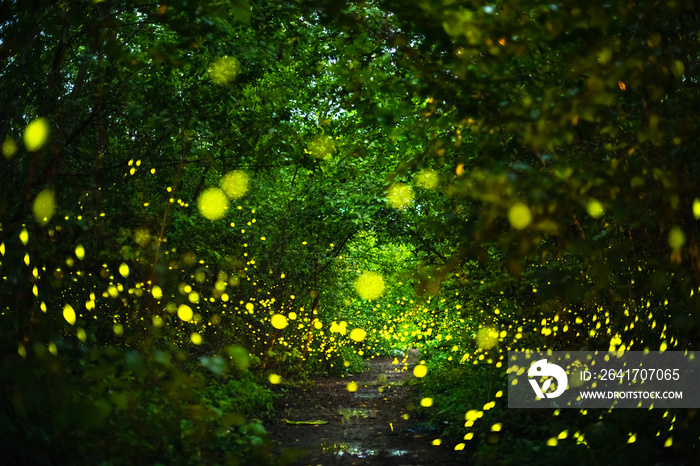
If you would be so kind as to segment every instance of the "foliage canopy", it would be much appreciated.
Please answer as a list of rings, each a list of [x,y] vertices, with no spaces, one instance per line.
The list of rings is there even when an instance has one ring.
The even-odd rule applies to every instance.
[[[691,462],[697,457],[698,411],[576,413],[544,427],[540,419],[509,412],[494,386],[504,386],[502,365],[507,349],[693,350],[700,339],[700,258],[696,241],[700,211],[698,139],[700,16],[693,2],[455,1],[172,1],[163,3],[82,1],[4,2],[0,7],[0,192],[0,346],[0,437],[9,463],[72,463],[273,462],[259,418],[272,409],[272,394],[265,386],[301,373],[342,372],[366,357],[417,346],[432,358],[419,378],[435,405],[424,409],[451,421],[447,433],[479,441],[477,459],[487,464],[532,456],[547,445],[546,461],[572,457],[582,464],[630,459]],[[489,410],[468,428],[450,415]],[[580,434],[558,443],[562,429]],[[515,454],[503,447],[518,441]]]

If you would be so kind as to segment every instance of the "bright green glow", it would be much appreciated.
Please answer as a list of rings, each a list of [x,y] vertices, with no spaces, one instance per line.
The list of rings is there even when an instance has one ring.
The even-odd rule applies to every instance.
[[[235,170],[230,172],[229,172],[222,177],[221,183],[221,187],[227,196],[231,199],[238,199],[243,197],[247,193],[249,185],[249,177],[243,170]]]
[[[330,159],[336,153],[335,142],[330,136],[321,135],[314,138],[307,146],[307,152],[317,159],[322,160]]]
[[[428,169],[424,169],[416,175],[416,183],[417,185],[426,189],[434,190],[438,188],[440,182],[440,178],[437,172]]]
[[[46,118],[40,117],[29,123],[26,128],[23,137],[26,149],[31,152],[39,150],[44,146],[48,139],[50,131],[49,123]]]
[[[354,286],[356,291],[361,298],[369,300],[373,300],[378,298],[384,294],[384,281],[381,275],[374,272],[366,271],[355,280]]]
[[[34,200],[33,207],[33,213],[36,220],[40,225],[44,225],[50,221],[55,211],[56,204],[55,203],[55,195],[53,189],[48,188],[41,191]]]
[[[531,212],[528,206],[522,203],[518,202],[511,206],[508,212],[508,219],[511,224],[513,228],[520,230],[524,229],[529,226],[532,220]]]
[[[222,190],[218,188],[209,188],[202,193],[198,199],[198,208],[200,213],[206,218],[210,220],[217,220],[222,218],[226,213],[228,209],[228,199]]]
[[[286,317],[280,314],[274,314],[271,318],[271,323],[273,327],[280,330],[286,328],[288,325],[288,321]]]
[[[64,307],[63,312],[63,316],[66,321],[71,325],[74,325],[76,321],[76,314],[74,310],[70,304],[66,304]]]
[[[177,311],[178,317],[182,320],[186,322],[188,322],[192,320],[193,316],[193,312],[191,308],[187,305],[186,304],[182,304],[178,307]]]
[[[681,248],[685,244],[686,238],[685,234],[681,228],[675,225],[670,231],[668,235],[668,241],[669,245],[673,250],[677,250]]]
[[[208,70],[210,77],[216,84],[223,85],[229,84],[236,79],[241,70],[240,62],[235,57],[222,57],[213,62]]]
[[[404,210],[411,206],[414,198],[413,193],[408,185],[401,183],[395,183],[390,186],[387,191],[387,199],[392,208],[400,210]]]
[[[7,138],[2,145],[2,150],[3,156],[7,159],[11,159],[15,155],[18,150],[17,143],[12,138]]]
[[[596,218],[601,217],[604,213],[604,209],[601,203],[595,199],[591,199],[587,205],[587,211],[591,217]]]

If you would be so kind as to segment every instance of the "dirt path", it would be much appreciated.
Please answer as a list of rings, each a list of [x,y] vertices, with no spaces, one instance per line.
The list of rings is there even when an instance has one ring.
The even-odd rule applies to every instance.
[[[461,452],[456,452],[447,446],[432,446],[436,434],[422,433],[406,407],[415,400],[414,387],[402,383],[412,376],[412,368],[418,361],[415,355],[407,361],[409,370],[404,370],[404,364],[392,358],[373,359],[365,373],[343,378],[328,378],[316,380],[313,387],[302,389],[291,389],[276,404],[278,419],[267,426],[273,442],[279,450],[292,448],[307,452],[295,465],[445,465],[468,464],[466,456]],[[295,421],[323,420],[329,423],[322,425],[290,425],[284,419]],[[357,392],[348,392],[346,386],[351,380],[358,384]]]

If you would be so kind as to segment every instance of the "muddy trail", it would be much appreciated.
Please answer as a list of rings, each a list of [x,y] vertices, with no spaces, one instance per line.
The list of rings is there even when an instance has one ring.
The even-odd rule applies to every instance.
[[[461,465],[470,464],[468,452],[457,452],[449,445],[433,445],[433,441],[439,437],[438,432],[426,432],[413,417],[408,404],[416,402],[417,388],[404,383],[412,376],[412,367],[419,362],[415,353],[406,362],[392,358],[371,359],[369,366],[363,373],[344,377],[316,379],[311,387],[303,388],[287,388],[283,397],[276,402],[277,419],[271,422],[267,427],[276,450],[295,449],[300,456],[294,465]],[[328,421],[323,424],[292,424],[286,421]],[[358,387],[355,392],[349,392],[346,385],[354,381]]]

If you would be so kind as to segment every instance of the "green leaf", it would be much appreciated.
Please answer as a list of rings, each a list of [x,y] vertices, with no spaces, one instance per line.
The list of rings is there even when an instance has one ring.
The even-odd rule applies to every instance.
[[[283,420],[288,424],[295,425],[321,425],[326,424],[330,421],[320,420],[298,421],[294,421],[286,419]]]

